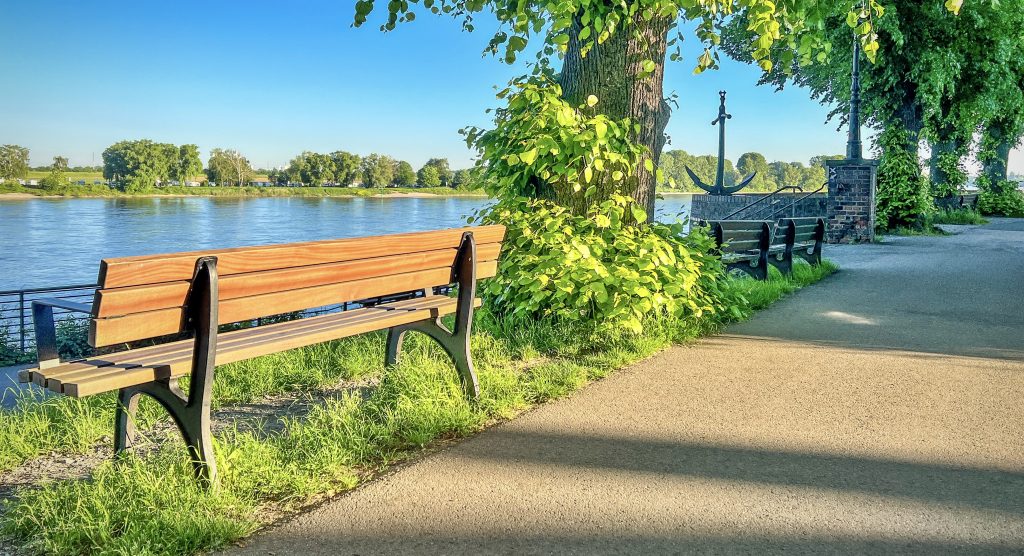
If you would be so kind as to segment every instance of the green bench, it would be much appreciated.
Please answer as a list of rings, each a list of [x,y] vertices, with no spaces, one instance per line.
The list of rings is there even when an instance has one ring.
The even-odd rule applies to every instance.
[[[820,264],[825,230],[824,219],[815,217],[800,218],[783,218],[779,222],[756,220],[734,220],[702,221],[698,224],[708,226],[717,248],[727,269],[741,271],[759,280],[767,280],[769,265],[774,266],[786,275],[791,274],[794,255],[813,265]]]

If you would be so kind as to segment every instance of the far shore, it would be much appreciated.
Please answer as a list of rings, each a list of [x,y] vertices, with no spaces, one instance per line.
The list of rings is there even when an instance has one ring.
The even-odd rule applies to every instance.
[[[66,194],[47,194],[41,191],[26,191],[0,192],[0,200],[100,198],[175,198],[198,197],[239,198],[288,197],[305,198],[401,198],[488,197],[481,191],[459,191],[455,190],[437,191],[436,187],[433,191],[403,190],[398,191],[358,189],[288,188],[269,188],[265,190],[253,188],[247,188],[235,191],[225,188],[214,191],[181,191],[167,192],[125,193],[114,190],[100,192],[94,191],[73,191]]]

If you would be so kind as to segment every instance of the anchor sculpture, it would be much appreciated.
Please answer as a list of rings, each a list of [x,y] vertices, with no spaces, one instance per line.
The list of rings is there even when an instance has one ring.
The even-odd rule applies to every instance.
[[[689,176],[697,186],[713,195],[730,195],[746,187],[756,175],[756,171],[736,185],[727,187],[724,182],[725,148],[725,123],[727,119],[731,119],[731,115],[726,112],[725,103],[726,91],[719,91],[720,99],[720,105],[718,118],[710,123],[714,125],[719,124],[719,143],[717,173],[714,186],[707,185],[688,167],[684,167]]]

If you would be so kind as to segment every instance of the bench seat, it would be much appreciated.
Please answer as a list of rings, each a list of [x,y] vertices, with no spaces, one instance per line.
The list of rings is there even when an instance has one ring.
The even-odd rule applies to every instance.
[[[410,323],[455,313],[457,300],[448,296],[432,295],[303,319],[221,333],[216,349],[216,364],[220,365]],[[21,372],[29,374],[26,380],[52,391],[74,397],[82,397],[164,379],[188,375],[192,368],[194,340],[188,339],[79,360],[44,369],[29,369]],[[474,305],[480,307],[480,300],[476,299]]]

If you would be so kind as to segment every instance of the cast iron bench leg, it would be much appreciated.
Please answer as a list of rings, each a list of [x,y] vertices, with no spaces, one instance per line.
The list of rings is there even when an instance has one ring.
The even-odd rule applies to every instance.
[[[199,258],[188,299],[188,318],[196,334],[188,396],[178,387],[177,379],[166,379],[121,389],[118,394],[118,405],[115,420],[115,457],[119,456],[132,446],[134,439],[134,420],[140,394],[145,394],[156,400],[170,415],[184,438],[196,478],[205,487],[215,487],[217,479],[216,463],[212,439],[210,408],[217,339],[218,308],[217,303],[218,295],[216,257]]]
[[[388,332],[386,355],[386,365],[394,365],[398,363],[404,334],[408,331],[418,331],[434,339],[450,357],[460,375],[465,393],[471,399],[479,396],[479,386],[470,351],[470,340],[476,285],[476,248],[472,232],[466,232],[463,236],[454,267],[455,271],[454,280],[459,286],[454,331],[450,331],[442,322],[440,318],[416,322],[391,328]]]

